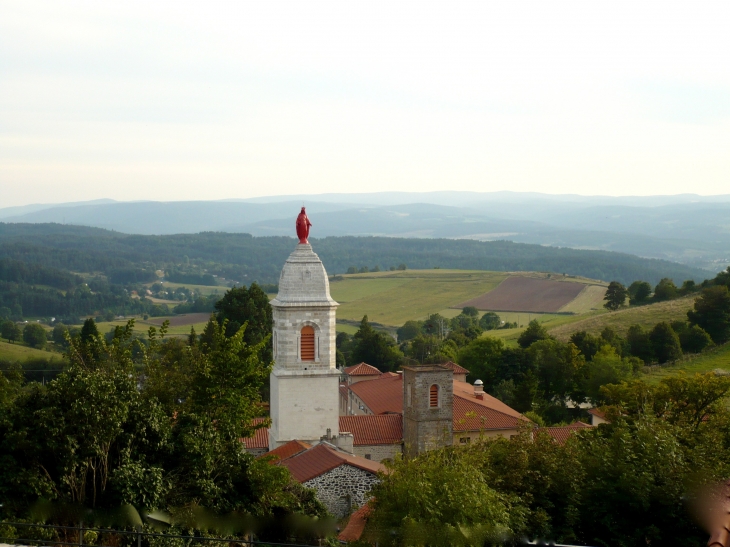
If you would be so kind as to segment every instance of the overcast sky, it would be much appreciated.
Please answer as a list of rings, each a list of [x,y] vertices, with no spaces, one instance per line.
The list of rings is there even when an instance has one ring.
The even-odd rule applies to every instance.
[[[450,2],[209,2],[48,2],[0,0],[0,206],[106,198],[175,200],[239,198],[278,194],[336,192],[461,190],[484,191],[504,190],[616,195],[730,192],[730,2]]]

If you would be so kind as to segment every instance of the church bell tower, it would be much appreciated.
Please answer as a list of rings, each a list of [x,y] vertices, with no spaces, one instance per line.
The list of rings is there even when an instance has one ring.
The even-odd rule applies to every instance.
[[[295,439],[316,443],[324,436],[335,437],[339,436],[339,373],[336,367],[336,323],[335,312],[338,305],[330,296],[328,277],[321,261],[307,240],[310,224],[303,207],[296,223],[299,244],[287,259],[280,276],[278,295],[270,303],[273,310],[273,333],[272,337],[274,364],[270,377],[270,410],[272,425],[269,431],[269,450]]]

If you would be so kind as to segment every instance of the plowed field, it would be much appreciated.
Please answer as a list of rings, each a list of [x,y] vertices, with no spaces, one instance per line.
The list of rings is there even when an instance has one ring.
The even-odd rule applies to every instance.
[[[556,312],[576,298],[586,286],[584,283],[553,281],[554,280],[514,276],[506,279],[490,292],[462,303],[457,307],[473,306],[480,310],[546,313]]]

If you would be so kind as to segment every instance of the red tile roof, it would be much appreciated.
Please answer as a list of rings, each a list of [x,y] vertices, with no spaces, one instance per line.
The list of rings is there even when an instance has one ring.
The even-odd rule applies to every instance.
[[[570,436],[580,430],[588,428],[589,429],[594,426],[578,421],[567,426],[538,428],[537,432],[544,432],[551,436],[554,440],[560,444],[564,444]]]
[[[246,448],[249,449],[268,449],[269,438],[268,435],[268,430],[265,426],[255,430],[254,435],[251,437],[242,439]],[[267,418],[256,418],[253,422],[255,426],[261,423]]]
[[[484,392],[481,399],[476,397],[474,391],[474,386],[468,383],[454,380],[453,385],[454,393],[455,397],[466,399],[480,405],[503,413],[518,418],[525,419],[520,413],[494,397]]]
[[[466,431],[492,430],[517,429],[528,420],[520,415],[515,416],[481,404],[484,401],[474,400],[470,400],[457,395],[453,400],[453,432]]]
[[[340,384],[339,387],[340,396],[345,398],[346,399],[347,398],[349,394],[348,389],[346,384]]]
[[[346,368],[345,367],[344,371],[347,375],[352,376],[376,376],[381,374],[381,371],[375,367],[363,362]]]
[[[274,449],[259,457],[271,456],[275,456],[273,463],[276,461],[283,461],[302,452],[311,448],[311,445],[302,441],[297,440],[293,440]]]
[[[368,503],[367,503],[351,515],[345,527],[337,537],[338,540],[344,542],[351,542],[358,541],[361,537],[364,531],[371,509]]]
[[[383,377],[376,379],[367,381],[363,381],[350,385],[350,390],[356,394],[368,407],[374,414],[397,413],[402,413],[403,398],[402,375],[398,374],[394,376]]]
[[[513,429],[525,422],[530,421],[520,413],[487,393],[483,393],[481,400],[474,395],[474,388],[471,384],[454,380],[454,407],[453,422],[455,431],[470,431],[492,429]],[[350,386],[351,390],[366,404],[375,415],[383,415],[389,413],[403,413],[403,398],[402,375],[396,377],[382,378],[358,383]]]
[[[294,479],[301,483],[308,481],[342,465],[348,465],[359,468],[374,474],[380,471],[385,471],[385,467],[381,464],[364,458],[343,453],[324,443],[320,443],[312,448],[278,463],[288,468]]]
[[[451,361],[448,362],[444,363],[443,362],[442,366],[449,368],[455,373],[453,374],[469,374],[470,371]]]
[[[339,426],[340,432],[349,432],[353,434],[354,438],[354,446],[380,445],[401,443],[403,439],[403,419],[401,414],[383,414],[381,415],[368,415],[340,416],[339,421]]]

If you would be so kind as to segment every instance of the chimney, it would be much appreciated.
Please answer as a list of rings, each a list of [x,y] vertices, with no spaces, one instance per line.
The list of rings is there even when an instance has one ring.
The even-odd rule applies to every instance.
[[[474,383],[474,392],[475,398],[482,400],[484,399],[484,397],[483,382],[479,379],[477,379]]]

